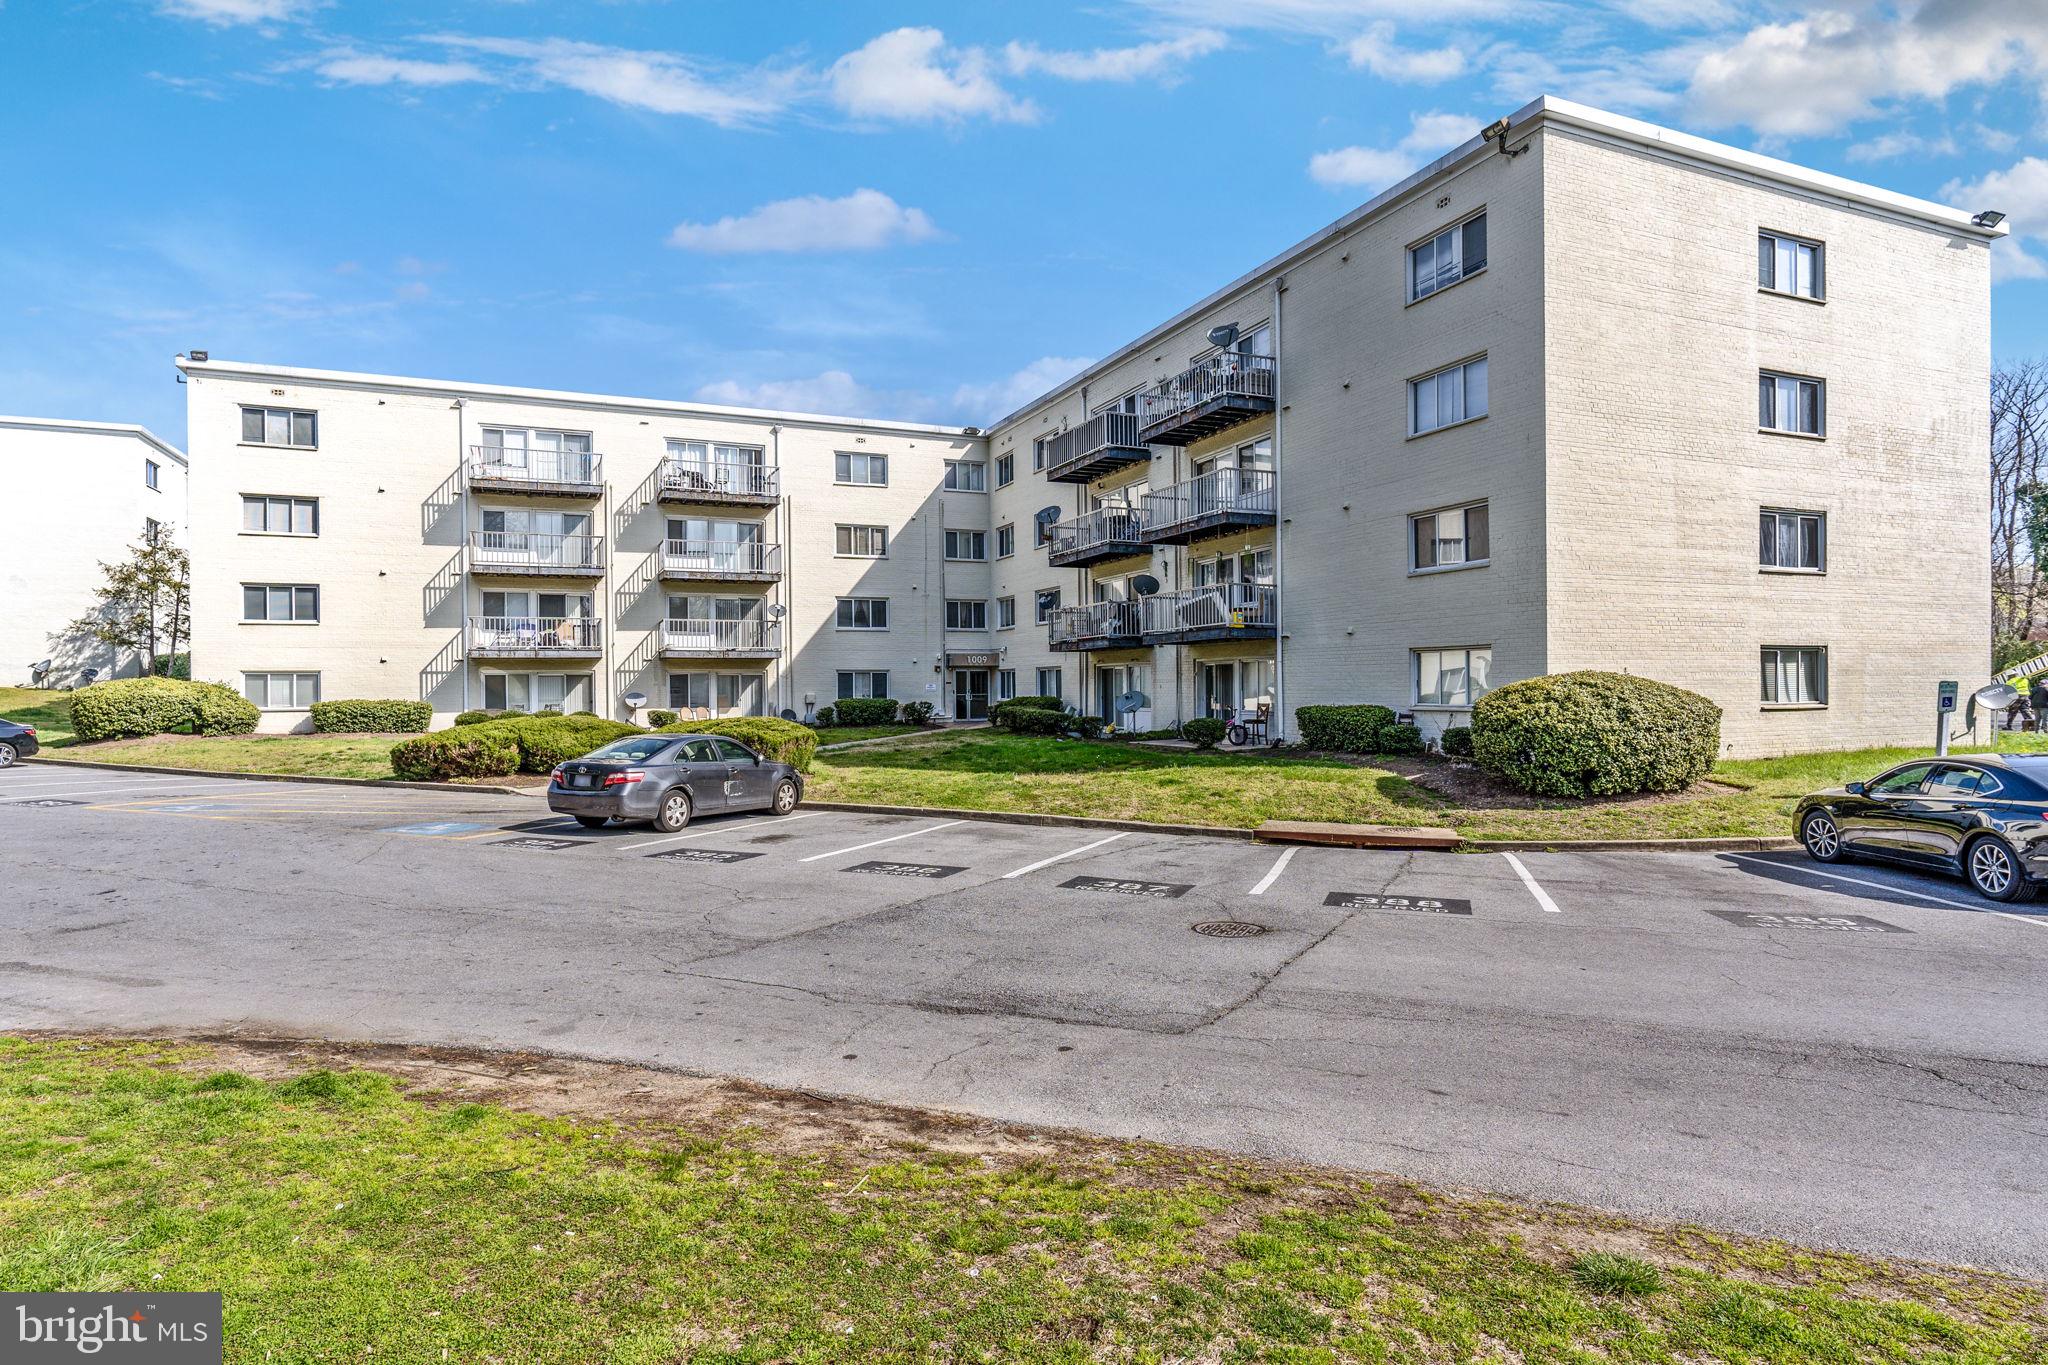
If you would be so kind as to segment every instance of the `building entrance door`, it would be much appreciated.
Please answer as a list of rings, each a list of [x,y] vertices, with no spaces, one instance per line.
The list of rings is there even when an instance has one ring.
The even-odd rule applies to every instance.
[[[985,669],[956,669],[953,674],[954,692],[954,718],[958,720],[978,720],[987,719],[990,680],[990,671]]]

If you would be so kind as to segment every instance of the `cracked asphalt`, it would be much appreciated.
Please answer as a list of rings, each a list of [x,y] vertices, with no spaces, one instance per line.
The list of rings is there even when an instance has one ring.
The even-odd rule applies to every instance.
[[[1552,913],[1505,857],[1262,847],[1228,840],[839,813],[705,818],[677,837],[636,828],[584,833],[527,798],[133,775],[25,764],[0,778],[0,1028],[241,1033],[528,1048],[746,1077],[781,1085],[1370,1170],[1822,1244],[2048,1275],[2048,916],[1995,912],[1961,884],[1868,866],[1818,870],[1795,855],[1520,854]],[[1193,931],[1220,923],[1260,927],[1240,938]]]

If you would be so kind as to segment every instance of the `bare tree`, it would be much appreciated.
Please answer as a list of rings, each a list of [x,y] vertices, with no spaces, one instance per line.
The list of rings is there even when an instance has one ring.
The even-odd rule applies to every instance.
[[[1992,604],[1995,647],[2002,663],[2040,651],[2023,647],[2036,625],[2048,596],[2042,570],[2048,563],[2048,364],[2032,360],[2008,362],[1995,368],[1991,382]]]

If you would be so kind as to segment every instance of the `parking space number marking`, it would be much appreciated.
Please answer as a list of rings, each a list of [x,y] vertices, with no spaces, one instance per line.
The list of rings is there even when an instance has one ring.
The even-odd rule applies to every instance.
[[[1472,912],[1470,900],[1416,896],[1399,896],[1358,892],[1332,891],[1326,895],[1324,906],[1336,908],[1410,911],[1445,915],[1470,916]]]
[[[1061,883],[1062,888],[1085,890],[1140,897],[1161,899],[1178,898],[1192,888],[1192,884],[1176,884],[1090,876],[1079,876]]]

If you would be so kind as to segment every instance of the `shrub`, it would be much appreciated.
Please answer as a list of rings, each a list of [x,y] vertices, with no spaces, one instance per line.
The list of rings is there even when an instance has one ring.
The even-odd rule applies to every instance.
[[[1002,723],[1003,727],[1019,735],[1062,736],[1068,728],[1068,717],[1059,711],[1027,707],[1008,711]]]
[[[586,710],[579,710],[570,714],[574,717],[579,718],[598,718],[594,711]]]
[[[1080,714],[1065,716],[1067,729],[1078,737],[1092,740],[1101,738],[1106,722],[1099,716]]]
[[[1706,774],[1719,750],[1721,710],[1704,696],[1640,677],[1582,670],[1510,683],[1482,696],[1473,709],[1472,735],[1475,755],[1482,765],[1524,791],[1548,796],[1581,797],[1679,790]]]
[[[465,725],[403,741],[392,748],[389,761],[396,777],[412,781],[449,781],[457,778],[505,776],[518,770],[520,759],[519,745],[510,730],[494,722]]]
[[[1340,706],[1306,706],[1297,708],[1296,719],[1303,745],[1309,749],[1335,752],[1364,753],[1381,752],[1380,731],[1395,723],[1395,713],[1389,708],[1377,705],[1344,705]]]
[[[838,724],[835,707],[828,705],[819,709],[816,714],[815,725],[822,728],[829,728]]]
[[[1214,717],[1198,717],[1184,722],[1181,727],[1182,737],[1202,749],[1212,748],[1225,737],[1226,725],[1221,719]]]
[[[582,756],[617,739],[642,732],[638,727],[593,716],[534,715],[502,719],[493,723],[493,728],[502,727],[513,739],[519,752],[518,771],[546,775],[559,763]]]
[[[1471,758],[1474,753],[1474,744],[1472,731],[1469,726],[1452,726],[1445,729],[1439,737],[1439,747],[1446,756]]]
[[[1579,1284],[1591,1292],[1619,1296],[1636,1296],[1654,1294],[1661,1286],[1661,1274],[1654,1264],[1630,1255],[1615,1253],[1590,1253],[1572,1261],[1571,1272]]]
[[[675,722],[679,718],[679,714],[676,710],[668,709],[652,709],[647,714],[649,726],[654,729],[660,729]]]
[[[768,717],[734,717],[706,722],[678,722],[662,728],[667,733],[719,734],[733,738],[771,759],[788,763],[800,772],[808,772],[819,741],[817,730],[799,723]]]
[[[905,723],[921,726],[928,725],[932,720],[936,709],[933,702],[921,700],[903,704],[899,718]]]
[[[432,708],[429,702],[397,699],[351,699],[316,702],[311,706],[314,731],[330,733],[410,733],[424,731],[432,721]]]
[[[185,651],[174,654],[159,656],[152,661],[150,673],[154,676],[189,681],[191,677],[190,666],[191,655]]]
[[[455,726],[464,726],[491,721],[494,717],[489,711],[472,709],[462,712],[456,715],[452,723]]]
[[[1057,713],[1064,710],[1064,704],[1058,697],[1038,696],[1022,696],[1000,702],[990,709],[989,716],[991,723],[1000,728],[1018,728],[1013,723],[1013,718],[1021,712],[1032,711]],[[1043,733],[1043,731],[1019,731],[1026,733]]]
[[[862,726],[890,724],[895,721],[899,706],[895,700],[887,698],[846,698],[836,703],[834,724],[841,726]]]
[[[1396,723],[1380,728],[1376,752],[1383,755],[1396,756],[1408,756],[1424,753],[1425,743],[1419,729],[1414,724]]]
[[[169,678],[151,677],[100,682],[72,693],[72,723],[78,739],[88,741],[168,733],[221,734],[250,733],[261,719],[258,708],[233,690],[217,683],[198,683]]]

